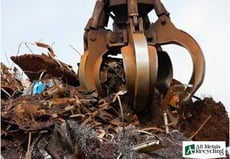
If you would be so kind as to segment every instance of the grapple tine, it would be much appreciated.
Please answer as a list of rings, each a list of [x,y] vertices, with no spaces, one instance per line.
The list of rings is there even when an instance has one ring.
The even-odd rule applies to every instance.
[[[181,99],[185,101],[189,100],[191,96],[192,96],[202,83],[204,78],[205,68],[205,62],[203,54],[201,49],[197,42],[188,34],[186,32],[179,30],[172,24],[170,20],[167,16],[163,15],[151,26],[150,30],[156,34],[156,39],[154,39],[156,44],[162,45],[163,44],[175,44],[180,45],[187,49],[191,56],[193,64],[193,72],[189,82],[189,84],[193,85],[193,87],[189,87],[185,90],[183,95],[181,95]]]
[[[84,54],[81,58],[81,61],[79,69],[79,76],[80,84],[87,87],[89,89],[93,89],[98,91],[103,97],[102,89],[96,89],[98,88],[102,88],[100,87],[101,83],[99,81],[98,83],[97,77],[100,72],[94,73],[99,70],[100,70],[101,63],[103,55],[107,53],[108,51],[108,49],[105,44],[106,44],[106,33],[108,33],[104,30],[96,30],[98,31],[92,30],[87,33],[88,38],[86,42],[89,47],[86,49],[85,50]]]
[[[130,43],[129,45],[122,47],[121,50],[123,62],[124,69],[126,82],[126,86],[129,92],[129,97],[132,99],[134,99],[135,84],[135,80],[134,76],[136,73],[136,69],[135,58],[134,49],[132,45]]]
[[[157,81],[158,74],[159,64],[157,52],[156,48],[152,46],[148,46],[148,50],[150,63],[150,86],[149,84],[150,90],[150,94],[151,92],[151,90],[152,92]]]
[[[125,69],[126,82],[127,88],[129,92],[129,96],[133,99],[133,106],[136,111],[142,111],[144,110],[150,95],[151,91],[153,88],[157,78],[157,73],[158,63],[157,52],[155,48],[156,47],[148,46],[147,44],[145,36],[141,33],[133,33],[132,36],[132,42],[134,43],[131,43],[127,46],[121,48],[121,51],[123,59],[124,71]]]
[[[172,63],[169,56],[167,52],[162,51],[158,51],[157,55],[158,57],[158,66],[157,77],[156,86],[160,92],[161,93],[164,95],[166,94],[168,89],[169,89],[171,82],[173,78],[173,70]]]
[[[85,51],[83,55],[81,57],[81,61],[79,67],[79,74],[78,72],[79,76],[79,80],[81,85],[86,87],[87,86],[89,85],[88,82],[85,77],[86,77],[85,74],[86,73],[85,68],[87,66],[85,66],[89,52],[87,51],[89,50]]]
[[[150,87],[150,59],[148,51],[148,47],[147,42],[145,36],[141,33],[133,33],[133,43],[135,52],[136,70],[136,75],[134,76],[136,80],[135,81],[135,90],[134,105],[134,109],[137,111],[143,111],[145,108],[145,106],[149,97]]]
[[[101,65],[103,60],[101,56],[100,58],[99,58],[95,61],[94,74],[93,74],[95,78],[95,83],[96,89],[100,95],[101,94],[103,96],[105,96],[106,95],[104,91],[103,90],[101,83],[100,76],[100,71]]]

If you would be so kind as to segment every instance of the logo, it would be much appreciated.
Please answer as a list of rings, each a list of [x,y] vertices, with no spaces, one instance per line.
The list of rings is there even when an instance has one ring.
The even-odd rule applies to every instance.
[[[222,158],[226,156],[226,146],[225,141],[183,141],[183,157],[186,158]]]
[[[185,146],[185,155],[188,155],[196,153],[195,152],[195,144],[193,144],[191,145]]]

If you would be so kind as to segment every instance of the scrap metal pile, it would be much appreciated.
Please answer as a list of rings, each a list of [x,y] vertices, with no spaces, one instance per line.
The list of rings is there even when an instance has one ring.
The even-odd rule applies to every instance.
[[[120,83],[124,80],[123,69],[121,65],[121,61],[108,58],[106,64],[103,66],[106,77],[104,84],[105,90],[116,92],[101,98],[95,90],[89,90],[79,85],[72,85],[73,78],[77,81],[77,76],[71,68],[71,67],[52,57],[45,54],[25,54],[25,55],[10,57],[20,67],[29,78],[28,82],[19,78],[19,70],[16,69],[10,70],[1,62],[1,152],[5,159],[16,158],[63,158],[67,157],[72,158],[144,158],[180,158],[182,154],[181,149],[181,142],[187,140],[224,140],[228,143],[228,128],[229,122],[227,114],[223,105],[215,102],[210,98],[206,98],[189,104],[183,108],[182,116],[176,125],[172,123],[166,125],[164,121],[164,113],[160,94],[155,93],[154,98],[148,108],[145,112],[137,113],[131,109],[128,100],[129,96]],[[166,132],[168,127],[170,132]],[[68,75],[63,76],[64,72]]]
[[[97,0],[92,16],[86,26],[84,37],[84,53],[81,58],[78,73],[74,72],[71,66],[62,62],[56,58],[54,51],[49,45],[40,42],[36,42],[37,47],[47,48],[48,53],[36,54],[31,53],[22,55],[12,56],[11,60],[19,66],[28,79],[20,78],[20,72],[16,67],[12,70],[1,63],[1,150],[3,158],[50,158],[54,159],[71,158],[81,159],[86,158],[117,158],[182,158],[181,142],[187,140],[209,140],[226,141],[227,145],[229,140],[229,120],[225,108],[221,103],[217,103],[211,98],[201,98],[193,96],[203,81],[205,64],[202,52],[197,42],[188,34],[176,28],[170,20],[168,12],[159,0]],[[187,85],[182,83],[177,79],[173,79],[173,68],[169,54],[161,47],[166,44],[175,44],[185,47],[191,55],[193,64],[193,72]],[[150,23],[148,13],[154,9],[159,19],[154,23]],[[114,28],[110,30],[106,28],[109,18],[113,19]]]
[[[77,80],[77,77],[69,66],[51,57],[44,54],[40,55],[34,54],[25,54],[25,55],[10,57],[14,62],[20,66],[29,79],[26,83],[26,87],[23,87],[24,83],[17,78],[16,73],[11,73],[5,65],[1,62],[1,92],[2,96],[1,105],[1,124],[2,128],[1,138],[2,142],[1,146],[2,154],[5,158],[26,158],[28,154],[30,158],[62,158],[66,157],[77,158],[117,158],[119,155],[128,158],[136,156],[136,151],[141,152],[150,152],[165,147],[162,141],[166,136],[160,137],[154,134],[157,132],[161,133],[164,132],[163,127],[148,127],[142,126],[138,117],[130,108],[127,102],[126,91],[119,91],[104,98],[99,97],[97,93],[93,90],[88,90],[84,87],[71,85],[72,79]],[[117,72],[123,70],[118,66],[121,62],[108,59],[108,63],[104,67],[108,72],[108,76],[113,78],[115,83],[119,82],[122,75]],[[116,84],[108,83],[107,89],[115,89]],[[183,134],[179,134],[184,140]],[[175,143],[174,148],[179,147]],[[176,155],[182,155],[179,151]],[[64,72],[68,75],[63,76]]]

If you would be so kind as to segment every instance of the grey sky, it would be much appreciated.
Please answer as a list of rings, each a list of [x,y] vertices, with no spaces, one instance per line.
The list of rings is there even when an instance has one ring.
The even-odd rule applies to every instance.
[[[79,62],[80,56],[72,49],[67,45],[71,44],[80,51],[79,52],[83,53],[83,31],[88,19],[91,15],[95,2],[95,0],[22,0],[2,0],[1,13],[1,17],[2,21],[1,26],[1,61],[7,64],[5,53],[8,57],[16,55],[20,42],[30,42],[41,41],[52,45],[56,53],[58,59],[71,65],[77,70],[76,63]],[[229,0],[162,0],[170,14],[172,22],[179,28],[185,31],[195,38],[203,50],[206,61],[206,73],[204,83],[196,94],[200,96],[211,96],[217,101],[223,102],[225,106],[230,106],[229,79],[229,61],[230,51],[229,46],[230,42],[229,35]],[[174,66],[175,77],[183,82],[187,82],[191,72],[191,67],[186,67],[191,64],[187,51],[181,48],[171,46],[166,48],[173,60]],[[31,46],[32,50],[37,53],[47,51]],[[20,54],[28,53],[28,49],[22,45]],[[154,12],[151,16],[153,22],[157,19]]]

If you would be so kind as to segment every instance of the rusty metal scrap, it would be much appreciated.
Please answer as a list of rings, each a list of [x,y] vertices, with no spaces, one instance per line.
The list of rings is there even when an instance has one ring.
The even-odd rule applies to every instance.
[[[88,90],[82,87],[76,87],[66,84],[61,84],[57,79],[55,83],[52,87],[47,88],[39,94],[33,95],[25,95],[20,97],[16,99],[11,99],[2,103],[2,121],[18,126],[20,130],[27,131],[34,131],[42,129],[50,126],[57,122],[62,122],[67,119],[71,116],[71,118],[79,119],[79,124],[85,125],[86,124],[92,124],[93,128],[95,126],[104,125],[105,128],[108,124],[114,125],[109,129],[122,126],[120,117],[120,113],[117,109],[118,102],[114,100],[117,94],[112,94],[106,98],[99,100],[98,94],[94,91]],[[125,119],[126,125],[131,124],[133,121],[138,127],[137,117],[130,112],[127,112],[127,115],[125,115]],[[47,77],[46,81],[51,81]],[[52,78],[56,79],[56,76]]]
[[[75,129],[70,132],[66,126],[67,121],[74,121],[75,125],[79,125],[79,127],[90,127],[96,134],[94,142],[98,144],[108,144],[115,148],[113,154],[118,157],[120,151],[118,145],[113,143],[122,133],[122,129],[127,129],[131,125],[139,126],[140,125],[138,117],[129,107],[126,102],[121,103],[124,110],[121,112],[118,100],[117,99],[119,95],[122,99],[122,102],[126,97],[125,91],[111,94],[105,98],[99,98],[98,94],[93,90],[88,90],[84,87],[77,87],[58,81],[55,75],[52,79],[56,81],[54,85],[45,89],[39,94],[29,95],[25,95],[10,99],[5,101],[1,101],[2,109],[1,108],[2,128],[1,130],[3,139],[11,138],[18,141],[21,144],[27,144],[29,149],[24,152],[20,152],[23,154],[27,154],[31,156],[43,156],[47,155],[56,156],[56,158],[63,158],[64,154],[63,149],[60,149],[61,146],[55,145],[52,143],[57,140],[55,139],[58,134],[64,137],[64,143],[68,145],[72,151],[68,153],[72,154],[76,151],[84,156],[87,151],[86,148],[81,147],[77,150],[73,150],[75,146],[70,141],[71,139],[64,134],[79,130]],[[115,63],[112,61],[106,65],[108,72],[112,72],[117,76],[116,80],[121,80],[122,78],[118,77],[117,74],[118,69]],[[50,96],[50,92],[55,92],[55,87],[60,86],[66,91],[58,91]],[[106,83],[109,89],[114,89],[113,84]],[[21,139],[20,135],[21,133],[30,134],[25,136]],[[127,151],[134,151],[128,145],[127,146]],[[46,141],[51,133],[52,136],[48,143]],[[50,79],[44,78],[43,82],[52,80]],[[63,153],[60,155],[55,151],[59,150]],[[34,140],[31,136],[38,135]],[[134,144],[139,144],[143,141],[140,141]],[[31,137],[27,140],[27,136]],[[124,151],[121,155],[125,155]],[[113,88],[109,88],[110,85]]]
[[[9,67],[8,69],[2,62],[1,64],[0,70],[1,76],[1,97],[2,99],[6,99],[11,98],[12,95],[16,97],[22,94],[23,89],[24,89],[21,82],[20,81],[16,76],[17,70],[14,69],[14,73],[10,73]]]
[[[113,104],[117,102],[113,100],[115,95],[114,94],[111,98],[103,99],[104,102],[96,102],[100,104],[93,106],[80,98],[85,96],[83,95],[88,93],[87,98],[88,101],[95,98],[94,92],[89,93],[86,89],[82,95],[83,90],[82,88],[78,88],[82,91],[78,91],[79,96],[77,98],[65,97],[60,98],[58,97],[47,99],[40,94],[32,96],[24,96],[20,98],[16,99],[12,99],[2,104],[3,111],[2,114],[2,130],[4,136],[16,137],[21,131],[37,133],[41,132],[45,129],[50,129],[54,125],[58,123],[65,123],[67,119],[71,119],[77,122],[76,124],[83,126],[89,126],[94,129],[97,133],[97,140],[107,141],[111,140],[115,137],[121,133],[121,126],[123,125],[121,121],[119,112],[114,108]],[[38,137],[37,140],[33,140],[33,146],[31,146],[30,151],[34,152],[36,147],[41,151],[45,147],[38,146],[43,142],[42,138]],[[130,119],[125,118],[125,127],[132,123],[131,116],[125,116]],[[60,133],[69,132],[65,127],[60,127],[60,129],[56,130]],[[53,149],[48,148],[48,152],[44,151],[53,155],[57,155]],[[55,147],[51,142],[48,147]],[[76,88],[71,87],[76,91],[78,90],[77,86]],[[72,93],[68,96],[74,96]],[[67,136],[64,138],[69,140]],[[66,142],[70,143],[66,139],[65,143]],[[72,144],[70,147],[74,147]],[[75,115],[75,117],[70,117]],[[137,119],[133,119],[134,121]]]
[[[229,145],[229,126],[224,127],[220,125],[229,125],[229,119],[223,105],[216,103],[211,99],[206,99],[193,102],[192,97],[203,81],[205,70],[205,63],[202,51],[197,42],[188,34],[176,28],[169,18],[169,13],[160,0],[97,0],[92,16],[85,27],[84,42],[84,53],[81,58],[78,73],[75,73],[71,66],[58,60],[53,49],[50,45],[40,42],[35,43],[37,47],[41,47],[48,50],[47,54],[27,54],[11,57],[14,63],[18,65],[27,76],[30,83],[26,85],[17,77],[17,69],[12,72],[1,62],[1,147],[4,157],[11,158],[50,158],[54,159],[71,158],[83,159],[92,158],[105,158],[109,159],[134,158],[181,158],[181,141],[193,139],[225,140]],[[184,84],[173,78],[173,66],[169,54],[163,50],[162,45],[173,44],[179,45],[187,49],[192,58],[193,70],[189,83]],[[158,17],[155,23],[150,23],[148,13],[153,9]],[[113,21],[113,30],[105,29],[110,16]],[[186,134],[186,138],[182,133]]]
[[[55,60],[49,56],[48,56],[44,54],[40,55],[36,54],[26,54],[24,55],[16,56],[12,56],[11,59],[23,70],[25,74],[29,77],[30,81],[38,80],[40,77],[42,72],[44,72],[43,79],[48,79],[56,77],[56,78],[60,79],[66,83],[75,86],[79,85],[78,79],[76,74],[72,69],[72,67],[62,62]]]
[[[39,47],[47,48],[49,52],[47,53],[53,58],[56,56],[52,47],[47,44],[39,42],[36,42],[36,45]]]
[[[128,96],[123,81],[124,78],[123,73],[122,63],[118,60],[112,60],[108,57],[107,63],[103,66],[106,74],[104,84],[106,90],[113,92],[113,89],[120,91],[111,94],[103,98],[94,90],[89,90],[82,86],[72,86],[55,77],[42,79],[40,81],[45,83],[54,80],[55,84],[43,90],[40,94],[30,95],[23,95],[1,101],[1,128],[2,148],[5,155],[9,149],[12,154],[18,154],[15,156],[24,156],[27,152],[32,156],[43,158],[48,155],[55,158],[64,158],[65,154],[81,156],[84,159],[86,154],[92,156],[106,156],[109,158],[117,158],[121,156],[129,158],[135,154],[137,156],[144,156],[140,152],[151,152],[165,144],[165,140],[162,144],[153,144],[160,139],[156,138],[156,134],[165,134],[163,119],[164,104],[160,96],[155,96],[150,110],[148,114],[137,114],[131,108],[128,101]],[[168,151],[170,152],[172,144],[181,151],[181,147],[175,146],[180,144],[175,141],[175,145],[170,141],[170,148],[163,148],[164,152],[157,150],[156,157],[159,152],[163,154]],[[99,154],[93,151],[96,147],[100,147],[100,151],[109,153]],[[60,85],[66,91],[53,91]],[[69,142],[74,135],[77,142],[73,143]],[[46,91],[55,92],[51,96],[47,96]],[[22,145],[29,145],[29,151],[25,150]],[[197,127],[186,133],[190,136]],[[69,145],[69,152],[61,145]],[[29,133],[32,135],[30,144],[28,140]],[[170,131],[172,128],[172,123],[168,124]],[[198,117],[195,115],[190,115],[190,118]],[[184,124],[184,118],[179,124]],[[121,104],[117,101],[119,96]],[[64,140],[59,140],[61,135]],[[109,78],[112,77],[116,82],[113,81]],[[193,114],[187,111],[185,114]],[[213,115],[211,119],[215,119],[215,115]],[[123,110],[121,112],[120,104]],[[14,141],[17,146],[11,142]],[[14,76],[12,73],[10,76]],[[174,129],[178,128],[174,126]],[[110,149],[106,149],[108,146]],[[137,126],[134,128],[130,127]]]

